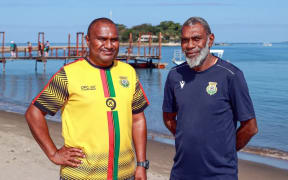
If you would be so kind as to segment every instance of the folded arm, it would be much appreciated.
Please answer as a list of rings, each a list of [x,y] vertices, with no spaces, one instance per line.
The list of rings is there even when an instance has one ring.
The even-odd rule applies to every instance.
[[[258,132],[257,123],[255,118],[253,118],[246,121],[242,121],[239,128],[237,130],[237,134],[236,147],[237,151],[238,151],[245,147],[251,138]]]
[[[171,133],[175,136],[176,132],[177,121],[176,120],[177,113],[175,112],[163,112],[163,120],[165,125]]]

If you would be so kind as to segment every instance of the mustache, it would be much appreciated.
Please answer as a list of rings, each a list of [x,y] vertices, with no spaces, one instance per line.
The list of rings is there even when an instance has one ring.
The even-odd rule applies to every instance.
[[[106,48],[102,48],[99,50],[106,52],[113,52],[117,49],[111,48],[112,49]]]
[[[201,48],[197,47],[195,49],[194,47],[192,51],[192,49],[190,50],[183,50],[184,53],[190,52],[191,53],[195,53],[201,51]]]

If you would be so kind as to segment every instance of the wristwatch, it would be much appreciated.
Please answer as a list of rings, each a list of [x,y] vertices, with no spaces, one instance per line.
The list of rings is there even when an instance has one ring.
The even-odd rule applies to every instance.
[[[140,166],[145,168],[146,169],[150,168],[149,167],[149,161],[147,160],[143,162],[137,162],[137,166]]]

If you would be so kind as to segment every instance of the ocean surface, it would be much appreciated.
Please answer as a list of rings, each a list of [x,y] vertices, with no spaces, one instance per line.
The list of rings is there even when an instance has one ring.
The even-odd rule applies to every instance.
[[[228,46],[216,46],[211,49],[224,49],[223,59],[228,61],[240,68],[244,73],[248,84],[251,97],[253,101],[259,128],[259,133],[248,143],[249,147],[248,151],[255,154],[280,158],[288,160],[288,64],[288,44],[274,44],[270,47],[266,47],[259,43],[252,44],[231,44]],[[43,71],[43,64],[38,62],[38,71],[34,71],[35,62],[28,60],[15,61],[6,62],[6,72],[2,73],[2,64],[0,64],[0,109],[2,110],[20,113],[24,113],[30,102],[41,90],[51,77],[65,63],[60,60],[48,61],[46,72]],[[180,47],[162,47],[162,57],[161,62],[169,64],[165,69],[136,69],[137,73],[150,102],[150,106],[146,110],[147,125],[150,132],[150,136],[157,137],[171,138],[170,134],[163,124],[162,115],[162,110],[163,90],[166,78],[169,71],[174,65],[171,60],[173,56],[174,50],[180,50]],[[61,121],[59,113],[54,117],[47,118],[56,121]],[[137,48],[133,50],[137,53]],[[124,52],[124,49],[119,50]]]

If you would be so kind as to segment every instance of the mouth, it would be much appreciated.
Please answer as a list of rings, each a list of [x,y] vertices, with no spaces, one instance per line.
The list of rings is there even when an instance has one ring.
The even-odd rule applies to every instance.
[[[198,56],[200,52],[189,52],[189,51],[185,53],[187,57],[191,58],[194,57]]]
[[[101,51],[103,55],[108,56],[110,56],[114,55],[114,51],[112,50],[103,50]]]

